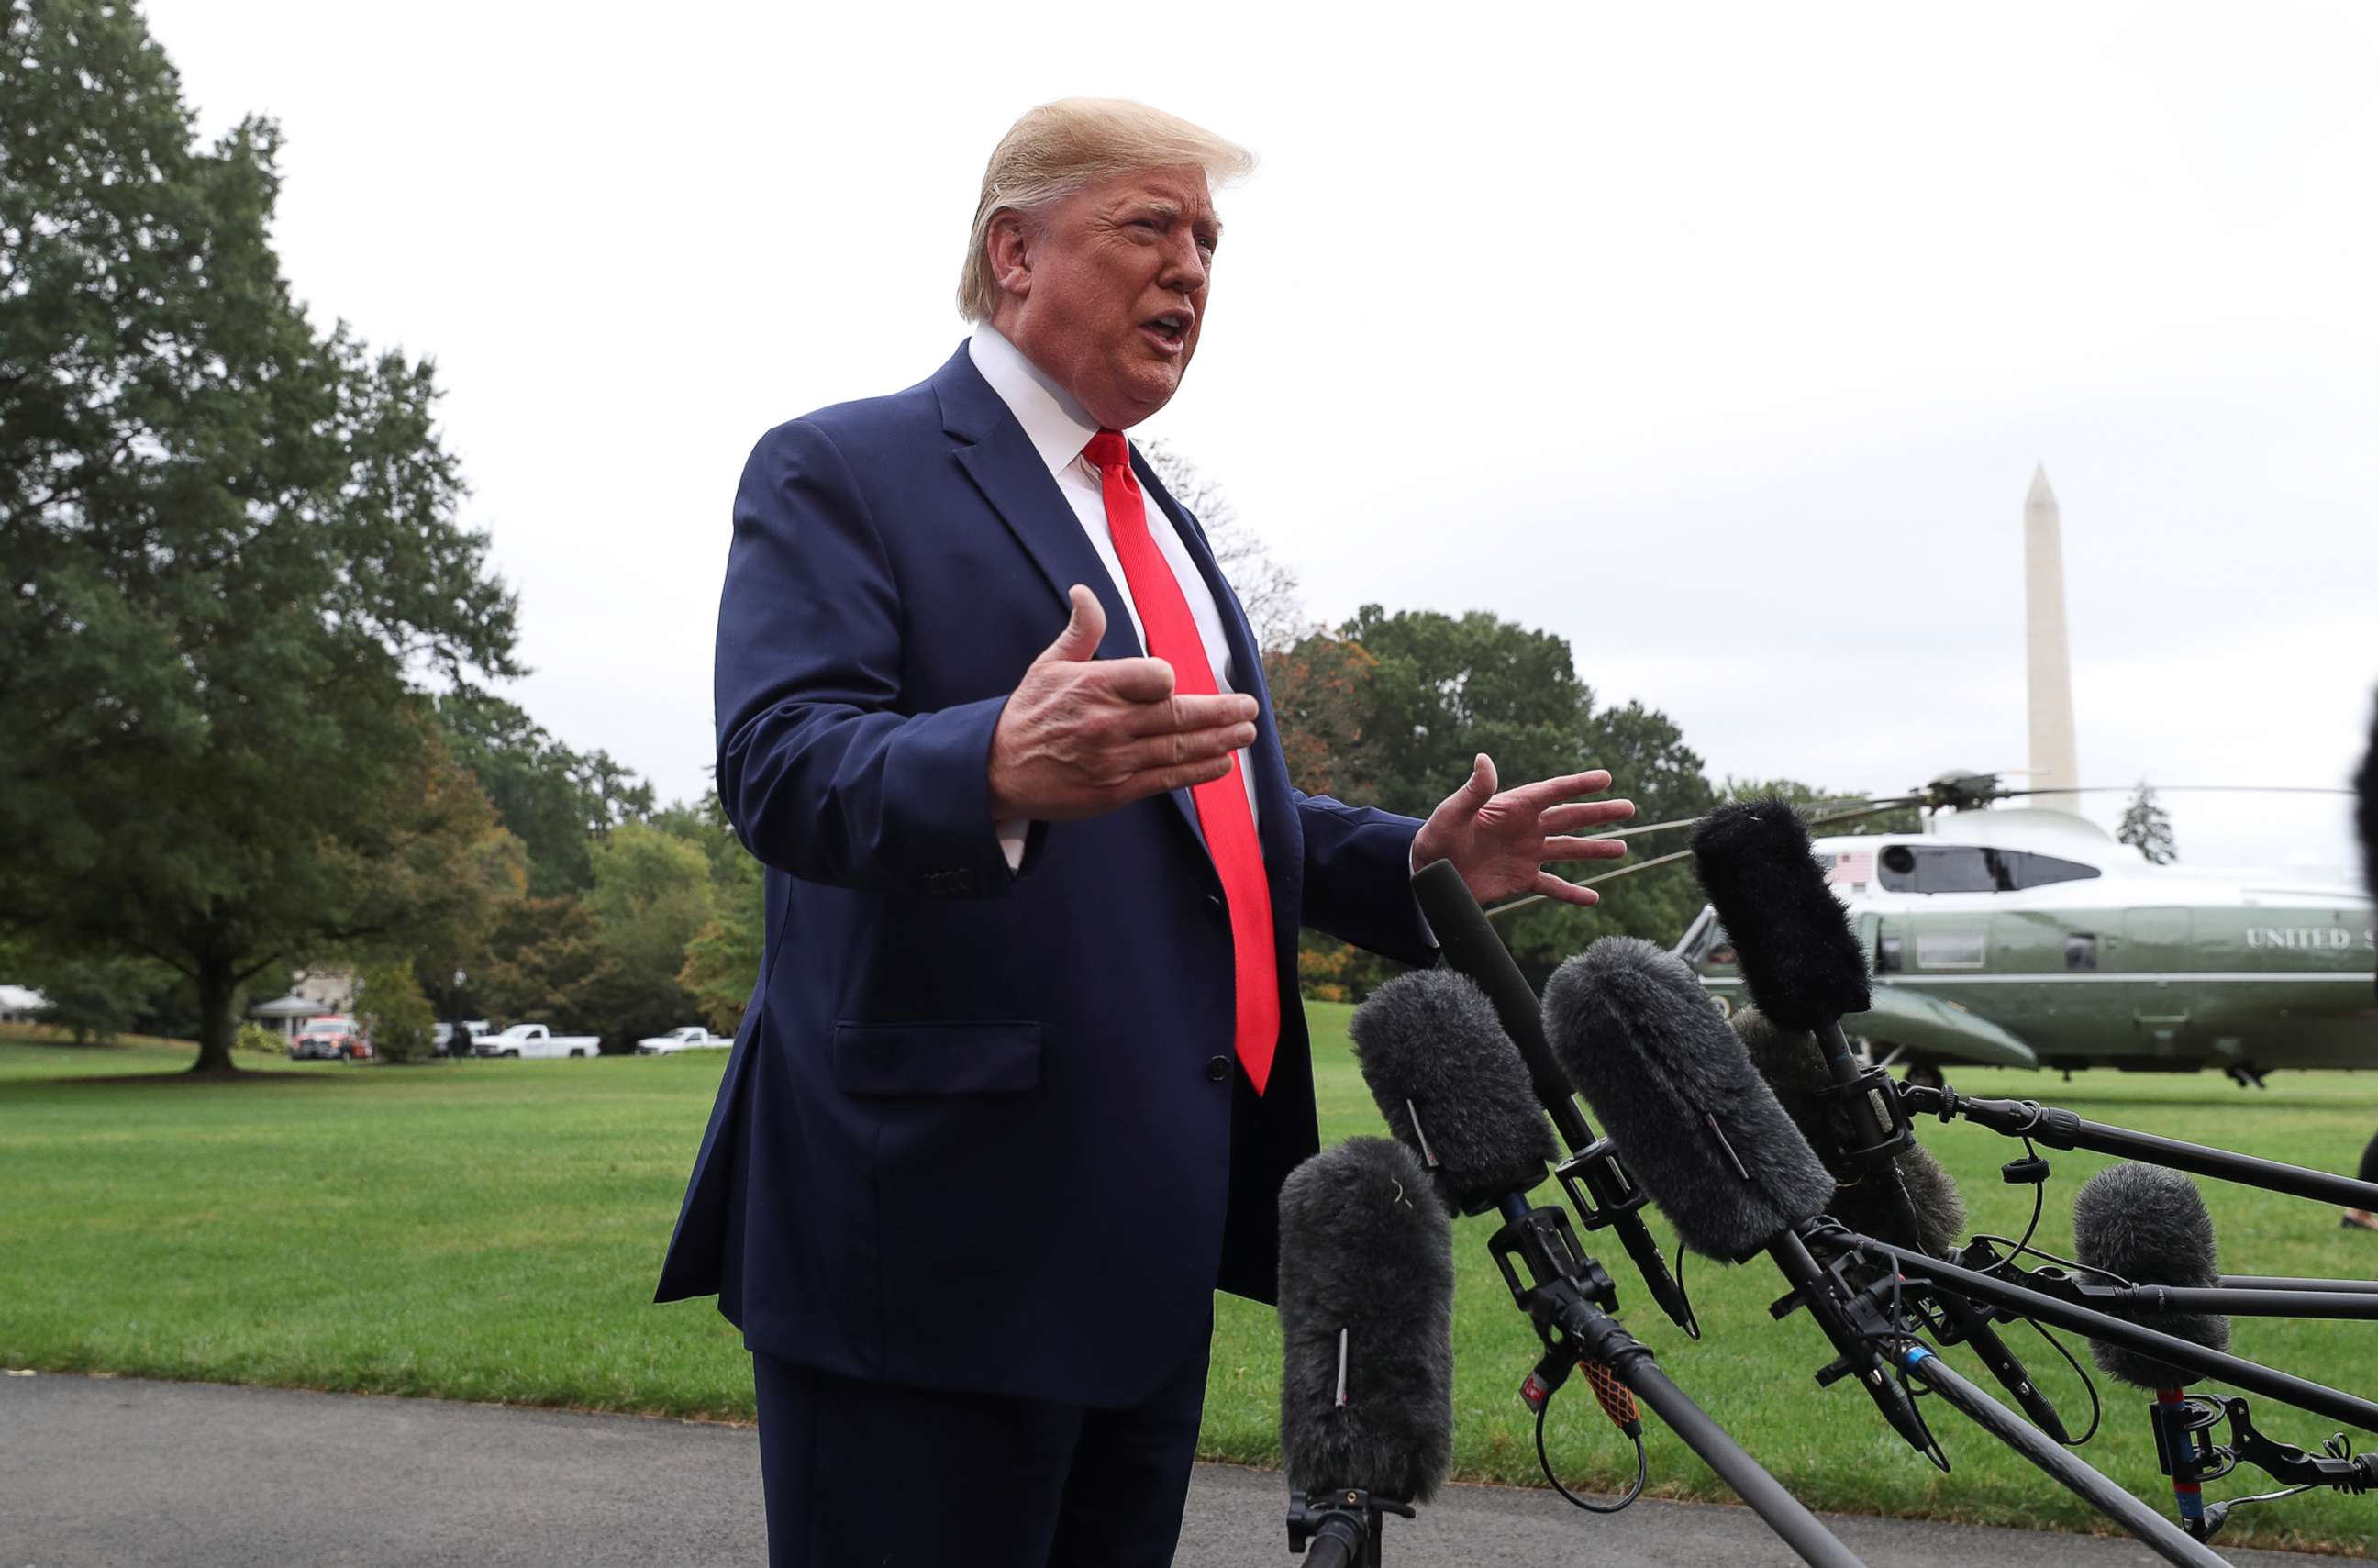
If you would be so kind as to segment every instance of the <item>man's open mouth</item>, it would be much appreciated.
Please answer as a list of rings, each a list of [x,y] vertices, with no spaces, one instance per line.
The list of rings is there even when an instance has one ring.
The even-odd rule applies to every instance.
[[[1186,332],[1190,320],[1185,313],[1167,312],[1142,322],[1142,329],[1168,349],[1177,351],[1184,345]]]

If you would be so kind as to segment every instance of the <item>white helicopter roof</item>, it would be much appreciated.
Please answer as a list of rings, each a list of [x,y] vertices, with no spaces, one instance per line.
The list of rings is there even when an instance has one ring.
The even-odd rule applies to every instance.
[[[1859,881],[1853,890],[1835,877],[1838,891],[1917,908],[1948,908],[1970,899],[1995,902],[2011,897],[2047,904],[2152,901],[2169,904],[2255,906],[2275,901],[2353,909],[2368,907],[2371,900],[2351,887],[2296,884],[2283,873],[2158,866],[2084,817],[2050,808],[2029,806],[1934,814],[1923,834],[1891,833],[1817,839],[1815,848],[1828,859],[1847,855],[1860,861],[1892,844],[1926,845],[1962,844],[2024,850],[2097,867],[2103,879],[2055,884],[2020,893],[1935,894],[1888,893]],[[2150,895],[2136,886],[2141,880],[2159,884]]]

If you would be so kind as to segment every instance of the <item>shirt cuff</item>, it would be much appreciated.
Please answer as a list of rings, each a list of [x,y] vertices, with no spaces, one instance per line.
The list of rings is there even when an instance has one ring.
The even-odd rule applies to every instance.
[[[1020,873],[1032,825],[1030,819],[1012,819],[993,823],[1002,852],[1012,873]]]

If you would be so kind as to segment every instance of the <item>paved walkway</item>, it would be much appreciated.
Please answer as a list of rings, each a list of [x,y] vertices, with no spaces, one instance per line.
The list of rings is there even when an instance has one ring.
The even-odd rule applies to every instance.
[[[403,1399],[47,1375],[0,1379],[0,1568],[310,1568],[503,1564],[532,1568],[754,1568],[765,1561],[755,1436],[750,1429]],[[1612,1519],[1583,1516],[1544,1492],[1460,1487],[1410,1522],[1391,1521],[1387,1562],[1403,1568],[1591,1562],[1596,1568],[1698,1567],[1796,1563],[1745,1509],[1645,1502]],[[1988,1568],[2123,1568],[2160,1562],[2133,1543],[2016,1531],[1863,1519],[1835,1519],[1836,1532],[1873,1567],[1988,1564]],[[1291,1567],[1283,1529],[1285,1486],[1277,1474],[1200,1465],[1175,1568]],[[2334,1560],[2240,1551],[2238,1568],[2283,1568]]]

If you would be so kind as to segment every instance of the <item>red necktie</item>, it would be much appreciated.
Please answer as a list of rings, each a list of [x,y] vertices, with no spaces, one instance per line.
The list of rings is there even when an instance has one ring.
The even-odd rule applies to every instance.
[[[1274,1059],[1280,1021],[1273,924],[1266,874],[1239,758],[1234,753],[1230,772],[1192,790],[1201,829],[1226,897],[1234,950],[1236,1055],[1259,1095],[1263,1092]],[[1089,442],[1085,454],[1099,472],[1112,541],[1145,633],[1147,652],[1170,663],[1181,694],[1215,694],[1219,690],[1205,647],[1179,583],[1150,536],[1143,495],[1131,466],[1127,443],[1116,430],[1100,430]]]

